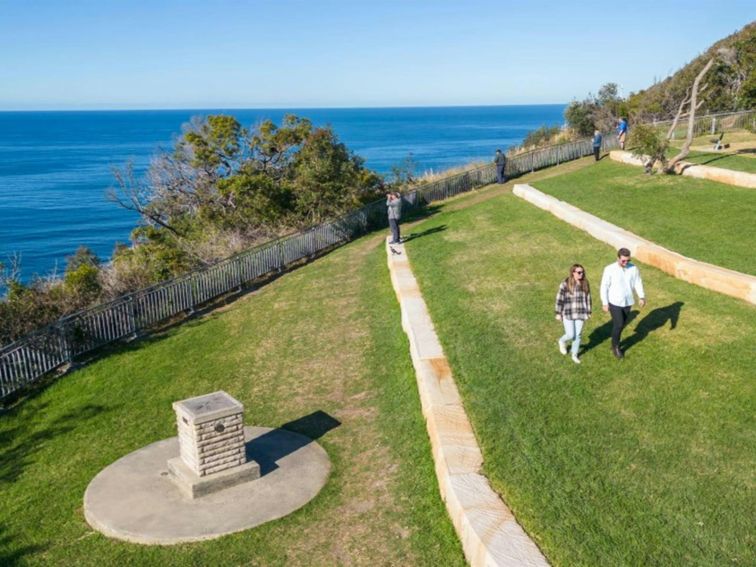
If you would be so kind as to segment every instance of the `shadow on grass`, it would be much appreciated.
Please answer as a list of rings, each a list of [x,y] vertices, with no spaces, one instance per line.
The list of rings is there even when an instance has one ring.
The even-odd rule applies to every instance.
[[[21,423],[16,426],[0,431],[0,484],[13,482],[20,477],[29,466],[47,466],[47,463],[37,463],[35,457],[42,446],[52,439],[70,432],[83,422],[93,418],[108,410],[105,406],[88,404],[54,419],[48,427],[40,428],[30,427],[28,423]],[[47,411],[47,404],[44,404],[34,410],[43,414]],[[7,413],[16,413],[12,411]]]
[[[588,337],[588,341],[582,349],[581,354],[582,355],[595,348],[611,338],[612,325],[612,321],[610,318],[608,321],[593,330]],[[639,313],[638,311],[631,311],[628,317],[627,325],[629,325]]]
[[[676,302],[667,306],[658,308],[651,311],[639,322],[635,329],[634,334],[627,338],[622,344],[623,350],[628,350],[646,338],[650,333],[664,327],[668,321],[672,330],[676,328],[682,307],[685,302]]]
[[[28,564],[23,559],[25,555],[44,551],[47,547],[36,545],[19,546],[13,537],[6,534],[7,529],[0,523],[0,565],[7,567],[13,567]]]
[[[255,460],[260,466],[260,475],[264,476],[278,468],[277,461],[291,454],[339,426],[341,422],[321,410],[319,410],[306,416],[284,424],[279,428],[264,434],[248,442],[245,447],[246,456],[248,460]],[[299,434],[298,436],[287,435],[287,431]]]
[[[421,232],[414,232],[403,238],[403,242],[405,243],[412,240],[444,231],[448,228],[446,224],[435,227],[433,227]]]

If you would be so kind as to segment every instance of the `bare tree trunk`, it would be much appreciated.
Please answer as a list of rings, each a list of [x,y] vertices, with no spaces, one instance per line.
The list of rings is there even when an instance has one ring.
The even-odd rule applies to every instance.
[[[696,77],[691,88],[690,97],[690,109],[688,119],[688,129],[686,139],[679,153],[668,162],[666,171],[671,172],[675,171],[675,166],[683,159],[688,156],[693,137],[695,122],[695,117],[696,111],[699,105],[697,99],[700,82],[714,63],[715,58],[713,56]]]

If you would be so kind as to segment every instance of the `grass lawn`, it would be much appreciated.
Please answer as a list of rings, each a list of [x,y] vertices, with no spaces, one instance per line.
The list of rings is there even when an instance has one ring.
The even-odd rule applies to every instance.
[[[686,256],[749,274],[756,274],[756,260],[752,248],[756,238],[756,191],[703,180],[657,174],[649,176],[644,173],[642,168],[615,163],[605,157],[600,162],[569,174],[538,181],[532,184],[538,189],[576,206],[605,220]]]
[[[696,164],[728,169],[750,173],[756,173],[756,155],[750,154],[738,154],[724,150],[720,152],[691,151],[684,161]],[[675,156],[679,151],[679,149],[670,149],[667,153],[670,158]]]
[[[584,330],[583,362],[579,366],[559,354],[556,343],[562,327],[552,316],[557,285],[575,260],[584,264],[596,295],[602,267],[614,260],[614,250],[512,195],[505,194],[465,209],[462,198],[412,230],[425,235],[407,243],[412,263],[483,450],[486,475],[554,565],[745,565],[753,562],[754,539],[756,448],[754,368],[755,307],[677,280],[641,264],[649,305],[634,318],[623,337],[627,353],[625,361],[614,360],[609,349],[610,318],[599,310]],[[582,170],[601,187],[614,176],[633,171],[606,162]],[[639,190],[636,185],[628,184],[627,195]],[[571,174],[579,186],[580,173]]]
[[[463,555],[438,491],[405,336],[386,267],[381,236],[362,239],[284,277],[221,310],[152,339],[121,348],[61,380],[0,417],[0,564],[62,565],[464,565]],[[245,404],[247,424],[288,427],[312,436],[332,418],[341,423],[318,438],[332,460],[332,473],[322,492],[308,505],[286,518],[213,541],[169,547],[149,547],[110,540],[89,528],[82,515],[82,498],[89,481],[103,468],[124,455],[154,441],[176,435],[171,402],[223,388]]]

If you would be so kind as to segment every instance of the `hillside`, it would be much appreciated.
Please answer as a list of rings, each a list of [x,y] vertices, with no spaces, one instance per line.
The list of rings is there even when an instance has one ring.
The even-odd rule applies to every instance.
[[[732,65],[726,65],[720,62],[716,63],[705,79],[708,86],[703,95],[704,103],[700,110],[708,113],[752,108],[756,106],[756,22],[751,22],[741,30],[715,43],[707,50],[670,76],[646,89],[630,95],[627,102],[631,114],[638,120],[668,119],[674,115],[680,102],[696,76],[710,58],[722,48],[733,50],[734,58]]]

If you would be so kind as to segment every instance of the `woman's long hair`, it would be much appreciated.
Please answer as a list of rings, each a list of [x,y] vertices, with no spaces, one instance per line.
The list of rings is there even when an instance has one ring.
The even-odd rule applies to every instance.
[[[582,265],[578,264],[573,264],[570,269],[569,274],[565,281],[569,292],[573,293],[577,284],[573,275],[575,270],[579,269],[583,270],[583,277],[579,284],[582,292],[586,293],[590,293],[590,285],[588,281],[586,269]]]

